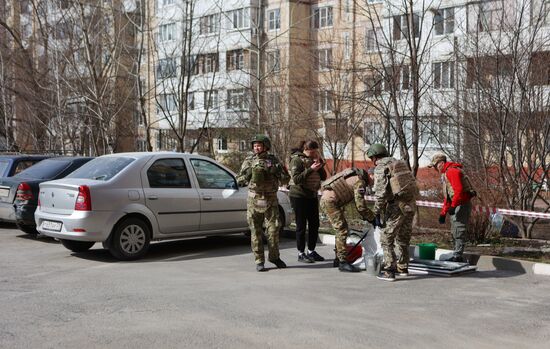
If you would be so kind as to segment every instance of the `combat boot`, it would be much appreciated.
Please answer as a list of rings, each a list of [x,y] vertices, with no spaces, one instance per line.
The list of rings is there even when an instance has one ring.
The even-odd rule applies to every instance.
[[[381,271],[379,275],[376,277],[380,280],[393,282],[394,280],[395,282],[395,274],[393,270],[384,270],[386,271]]]
[[[256,270],[259,272],[263,272],[267,271],[267,270],[264,265],[264,263],[258,263],[256,266]]]
[[[270,260],[270,262],[274,264],[277,268],[282,269],[287,267],[286,263],[279,258],[275,260]]]
[[[333,267],[335,268],[339,267],[340,262],[336,257],[333,261]]]
[[[347,262],[340,262],[338,267],[341,272],[360,272],[360,269]]]

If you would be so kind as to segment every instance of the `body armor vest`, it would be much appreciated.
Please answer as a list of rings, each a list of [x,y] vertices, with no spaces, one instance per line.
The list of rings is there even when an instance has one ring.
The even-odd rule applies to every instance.
[[[463,191],[468,193],[472,196],[474,196],[475,191],[474,190],[469,179],[469,178],[460,167],[452,166],[448,167],[451,168],[458,169],[461,173],[461,180],[463,188]],[[452,201],[452,200],[454,196],[454,191],[451,184],[448,179],[446,175],[447,174],[444,174],[444,178],[443,191],[445,197]]]
[[[415,200],[419,193],[415,178],[404,160],[394,160],[387,164],[390,171],[390,185],[392,192],[396,199],[405,202]]]
[[[275,166],[275,164],[268,164],[272,161],[269,159],[257,158],[252,164],[252,176],[251,180],[249,184],[249,190],[260,193],[269,193],[278,191],[278,180],[274,174],[269,170]]]
[[[335,194],[338,200],[340,205],[344,205],[354,200],[354,194],[353,187],[345,179],[356,175],[355,169],[346,169],[323,182],[322,187],[326,189],[332,190]]]

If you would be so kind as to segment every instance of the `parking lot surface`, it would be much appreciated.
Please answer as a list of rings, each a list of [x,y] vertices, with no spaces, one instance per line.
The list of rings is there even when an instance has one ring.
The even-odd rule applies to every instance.
[[[465,348],[546,348],[550,340],[550,278],[503,271],[481,270],[474,274],[454,278],[410,276],[392,283],[380,281],[364,273],[342,273],[332,268],[332,261],[309,264],[297,263],[294,240],[281,239],[281,256],[290,267],[284,270],[271,269],[266,273],[256,273],[247,237],[235,236],[155,243],[145,259],[134,262],[118,262],[98,244],[89,252],[74,254],[50,238],[35,239],[5,224],[0,229],[0,348],[299,348]],[[318,253],[332,258],[332,246],[319,246]]]

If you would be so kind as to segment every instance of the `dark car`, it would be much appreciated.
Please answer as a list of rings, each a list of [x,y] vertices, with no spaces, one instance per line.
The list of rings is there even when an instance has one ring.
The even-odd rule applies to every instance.
[[[15,222],[22,231],[31,234],[36,234],[34,217],[34,213],[38,204],[39,184],[46,181],[62,178],[75,170],[93,158],[89,157],[57,157],[44,160],[12,177],[0,179],[0,220],[8,222]]]
[[[19,155],[0,155],[0,177],[11,177],[45,159],[50,158],[50,156],[41,156]]]

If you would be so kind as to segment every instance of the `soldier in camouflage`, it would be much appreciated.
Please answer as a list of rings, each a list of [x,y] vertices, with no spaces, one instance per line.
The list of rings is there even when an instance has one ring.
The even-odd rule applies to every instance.
[[[268,260],[279,268],[285,268],[286,264],[279,257],[279,238],[280,222],[277,195],[278,187],[289,182],[290,176],[277,157],[269,153],[272,144],[266,135],[257,135],[251,142],[254,154],[246,158],[243,163],[237,179],[240,186],[249,186],[249,191],[247,205],[247,219],[251,232],[251,246],[254,254],[257,271],[262,272],[267,270],[264,265],[265,261],[262,233],[264,220],[266,221],[266,234],[268,241],[269,253]]]
[[[335,241],[336,249],[336,255],[335,266],[338,265],[340,271],[347,272],[359,272],[360,270],[347,262],[346,240],[348,235],[348,226],[344,212],[345,205],[353,201],[362,218],[373,223],[375,217],[372,211],[368,208],[365,196],[368,183],[368,175],[364,170],[351,168],[336,174],[322,183],[322,194],[320,204],[321,208],[327,215],[333,227],[336,231]]]
[[[416,199],[418,195],[418,189],[415,178],[404,161],[393,159],[383,144],[374,144],[367,150],[367,155],[376,165],[374,172],[374,184],[375,200],[374,211],[376,224],[382,226],[381,237],[381,243],[384,255],[384,262],[383,269],[377,278],[387,281],[395,281],[395,272],[402,276],[408,275],[409,247],[413,220],[416,208]],[[399,259],[396,258],[395,249],[396,243],[399,251]],[[381,216],[384,217],[385,225],[381,221]]]

